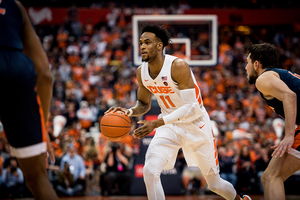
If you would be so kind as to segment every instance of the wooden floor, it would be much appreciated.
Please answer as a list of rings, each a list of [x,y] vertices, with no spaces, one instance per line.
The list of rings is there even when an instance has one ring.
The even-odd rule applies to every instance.
[[[67,198],[65,197],[60,199],[65,200],[110,200],[147,200],[147,197],[145,196],[111,196],[107,197],[101,196],[87,196],[83,197],[71,197]],[[202,196],[168,196],[167,195],[166,200],[225,200],[219,196],[215,195],[204,195]],[[300,200],[300,196],[294,195],[288,195],[287,197],[286,195],[286,200]],[[264,200],[263,196],[261,195],[251,195],[249,196],[253,199],[251,200]]]
[[[105,196],[98,195],[100,196],[92,196],[72,197],[65,197],[59,199],[63,200],[147,200],[147,197],[145,196]],[[166,200],[225,200],[219,196],[215,195],[209,195],[197,196],[193,195],[195,196],[166,196]],[[300,200],[300,196],[298,195],[287,195],[285,200]],[[251,200],[264,200],[263,196],[261,195],[251,195],[249,196],[253,199]],[[16,199],[19,200],[35,200],[32,198],[19,198],[21,199]]]

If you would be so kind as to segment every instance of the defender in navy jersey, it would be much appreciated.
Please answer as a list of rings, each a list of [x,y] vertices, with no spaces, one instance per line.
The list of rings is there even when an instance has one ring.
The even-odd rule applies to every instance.
[[[24,175],[25,181],[28,187],[36,199],[58,199],[58,198],[49,181],[46,170],[46,166],[47,156],[46,151],[48,150],[50,157],[54,162],[54,155],[48,135],[45,128],[48,113],[50,106],[52,91],[52,78],[47,57],[37,36],[32,26],[28,16],[24,8],[21,3],[13,0],[0,0],[0,25],[2,28],[0,32],[0,91],[1,95],[0,102],[0,119],[3,125],[7,139],[11,147],[11,156],[17,157],[19,165]]]
[[[254,84],[267,104],[280,116],[285,119],[285,136],[279,143],[271,147],[274,151],[272,154],[272,158],[267,168],[261,178],[264,190],[264,196],[266,200],[285,199],[284,181],[293,174],[300,169],[300,88],[300,75],[290,71],[276,68],[278,57],[277,51],[273,45],[264,43],[252,45],[248,50],[247,64],[245,68],[247,72],[247,76],[250,84]]]

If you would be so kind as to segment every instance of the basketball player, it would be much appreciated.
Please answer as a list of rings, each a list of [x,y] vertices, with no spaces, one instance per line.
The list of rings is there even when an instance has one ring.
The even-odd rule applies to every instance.
[[[51,200],[59,199],[58,198],[49,181],[46,170],[47,148],[49,152],[50,157],[54,162],[54,155],[45,127],[50,105],[52,90],[52,78],[47,58],[40,42],[33,28],[25,10],[21,3],[13,0],[2,0],[0,3],[0,27],[2,27],[0,33],[0,91],[1,95],[0,102],[0,116],[8,141],[11,146],[11,156],[17,157],[19,165],[24,175],[25,181],[28,187],[36,199]]]
[[[284,181],[294,173],[300,169],[300,98],[300,75],[286,70],[276,68],[277,64],[278,56],[277,52],[274,46],[270,44],[265,43],[252,45],[248,50],[247,64],[245,68],[247,72],[247,77],[250,84],[254,84],[267,104],[279,115],[285,119],[285,135],[282,141],[270,148],[275,149],[272,154],[272,158],[267,168],[261,178],[264,191],[264,199],[269,200],[280,200],[285,199]],[[295,130],[295,123],[298,126]]]
[[[130,109],[120,108],[111,108],[106,112],[113,112],[120,110],[129,116],[139,116],[145,114],[151,108],[151,98],[153,93],[157,100],[162,112],[157,120],[149,121],[144,120],[137,123],[144,124],[134,131],[134,136],[140,139],[148,135],[156,128],[156,133],[149,146],[146,155],[145,165],[143,169],[143,174],[149,200],[164,200],[165,196],[160,179],[160,175],[163,169],[170,169],[174,167],[175,162],[179,148],[182,148],[186,161],[189,166],[198,166],[201,170],[207,182],[209,189],[228,200],[251,199],[247,196],[239,197],[234,188],[230,183],[220,178],[218,160],[216,147],[209,116],[204,107],[202,101],[199,87],[197,86],[195,78],[187,63],[183,60],[173,56],[164,54],[162,49],[169,44],[170,39],[170,35],[164,27],[153,24],[148,24],[143,27],[139,42],[141,54],[143,61],[142,65],[137,69],[137,78],[139,86],[136,105]]]

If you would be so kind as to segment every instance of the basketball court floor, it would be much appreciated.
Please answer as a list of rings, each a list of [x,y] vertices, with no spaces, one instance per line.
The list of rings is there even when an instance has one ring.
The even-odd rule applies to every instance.
[[[101,196],[86,196],[82,197],[67,197],[61,198],[59,199],[66,200],[111,200],[147,200],[147,197],[145,196],[111,196],[107,197]],[[224,200],[224,199],[216,195],[207,195],[199,196],[193,195],[195,196],[166,196],[166,200]],[[300,196],[296,195],[288,195],[287,197],[286,195],[286,200],[300,200]],[[252,199],[253,200],[264,200],[263,196],[261,195],[250,195]]]

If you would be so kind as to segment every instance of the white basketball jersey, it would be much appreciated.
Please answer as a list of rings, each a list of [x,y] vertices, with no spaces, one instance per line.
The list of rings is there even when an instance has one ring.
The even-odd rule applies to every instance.
[[[162,114],[165,115],[169,114],[183,105],[180,95],[178,87],[176,82],[172,80],[171,73],[171,69],[173,61],[178,58],[177,57],[169,55],[165,55],[164,63],[160,72],[156,78],[152,79],[149,73],[148,64],[147,62],[143,62],[141,66],[141,78],[144,86],[152,93],[153,93],[156,98],[161,109]],[[194,82],[197,101],[199,102],[199,105],[202,105],[202,100],[200,90],[196,82],[194,75],[191,70],[191,74]]]

